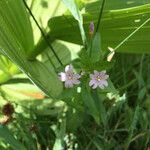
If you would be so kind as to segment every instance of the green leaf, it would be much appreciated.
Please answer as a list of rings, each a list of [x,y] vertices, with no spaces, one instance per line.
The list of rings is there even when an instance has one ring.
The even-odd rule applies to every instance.
[[[90,57],[91,55],[91,61],[94,63],[99,61],[101,56],[101,47],[100,34],[97,32],[94,37],[92,41],[91,48]]]
[[[4,84],[3,83],[8,81],[10,79],[16,74],[20,72],[18,68],[15,66],[17,65],[15,65],[8,59],[2,55],[0,55],[0,84]]]
[[[31,80],[32,81],[41,89],[48,95],[52,97],[54,97],[59,96],[59,95],[62,91],[62,83],[59,81],[58,76],[55,72],[53,72],[55,71],[49,68],[44,64],[38,61],[33,61],[32,62],[28,62],[27,65],[31,67],[27,68],[29,69],[27,74]]]
[[[48,31],[47,24],[48,20],[53,17],[55,17],[61,15],[63,15],[61,14],[67,10],[67,9],[64,5],[60,0],[27,0],[28,6],[29,6],[31,10],[34,15],[34,16],[39,24],[43,29],[46,33]],[[31,19],[31,21],[34,37],[35,44],[40,40],[38,39],[43,38],[42,36],[41,38],[41,33],[39,29],[35,23],[34,20]]]
[[[109,46],[114,48],[128,36],[138,27],[143,23],[149,18],[150,9],[150,4],[144,4],[146,5],[142,5],[134,7],[123,9],[110,10],[104,11],[104,13],[101,22],[101,27],[100,29],[102,41],[102,50],[107,50]],[[77,23],[75,22],[71,16],[67,15],[65,17],[63,16],[55,17],[49,20],[49,26],[51,30],[49,34],[50,34],[52,40],[59,39],[66,41],[71,42],[78,44],[82,44],[82,42],[80,39],[78,27]],[[149,53],[150,40],[150,36],[148,33],[150,26],[150,22],[144,26],[137,32],[127,41],[117,50],[117,52],[144,53]],[[92,8],[86,8],[85,12],[86,12],[83,16],[84,24],[84,28],[88,36],[89,27],[89,24],[92,19],[96,25],[97,22],[99,11],[97,3],[93,3],[93,5],[89,4]],[[93,11],[90,10],[92,9]]]
[[[91,92],[93,99],[94,100],[98,111],[99,111],[99,115],[104,126],[106,127],[107,123],[107,114],[104,106],[102,100],[98,94],[96,90],[92,90]]]
[[[83,19],[76,5],[74,0],[62,0],[63,2],[72,14],[77,21],[83,23]]]
[[[19,0],[10,0],[4,1],[6,0],[1,0],[0,3],[0,27],[2,32],[4,30],[6,33],[7,31],[8,37],[11,33],[13,39],[17,40],[20,45],[22,45],[24,51],[30,51],[32,50],[34,45],[33,41],[33,37],[31,25],[30,23],[28,14],[25,9],[23,2]],[[3,36],[0,37],[3,38]]]
[[[15,150],[26,150],[26,148],[14,138],[12,134],[8,129],[7,127],[0,125],[0,138],[6,142],[10,144],[11,147]]]
[[[54,97],[56,97],[61,93],[62,89],[62,84],[58,79],[57,75],[54,71],[47,67],[42,63],[38,61],[28,61],[27,58],[25,51],[27,47],[27,44],[25,45],[22,43],[26,42],[26,33],[27,32],[29,36],[33,34],[28,31],[28,30],[24,33],[23,31],[22,33],[25,38],[20,41],[18,33],[20,29],[15,27],[15,21],[13,25],[13,20],[10,20],[11,16],[7,13],[5,11],[10,9],[14,10],[14,12],[18,21],[18,26],[20,26],[21,30],[23,30],[25,25],[27,30],[28,24],[28,22],[26,22],[26,17],[23,18],[21,15],[24,14],[25,17],[27,14],[23,7],[22,1],[16,0],[18,1],[12,0],[13,1],[7,0],[9,1],[2,1],[3,4],[7,6],[5,9],[3,7],[0,11],[3,13],[0,13],[0,26],[1,30],[0,31],[0,41],[0,52],[4,54],[6,56],[11,59],[11,61],[17,65],[23,72],[27,74],[27,75],[30,79],[32,81],[49,96]],[[21,7],[23,11],[23,12],[18,13],[13,9],[17,9],[17,7]],[[3,15],[4,11],[6,13],[6,17],[4,19]],[[12,28],[14,27],[16,31],[17,32],[13,33]],[[13,3],[9,7],[6,5]],[[10,23],[12,27],[10,29]],[[29,46],[28,46],[29,49],[31,47]],[[22,20],[24,21],[20,21],[20,19]],[[20,8],[19,9],[21,12]],[[31,26],[30,29],[31,31]]]
[[[84,86],[82,88],[82,97],[84,104],[87,108],[87,112],[94,118],[97,124],[101,123],[100,122],[100,115],[96,105],[97,105],[94,100],[92,96],[91,97],[90,89],[88,87]]]
[[[78,57],[77,54],[77,53],[80,49],[81,48],[77,45],[71,43],[60,41],[55,41],[54,43],[53,41],[53,45],[52,43],[54,49],[62,63],[65,65],[70,63],[70,62]],[[56,69],[57,68],[61,67],[60,65],[54,56],[54,55],[48,47],[42,54],[42,61],[48,66],[49,66],[53,67],[51,63],[51,61],[52,61]]]
[[[86,37],[85,32],[83,26],[83,18],[77,6],[78,5],[76,5],[74,0],[62,0],[66,6],[72,14],[77,21],[78,21],[81,35],[83,43],[83,45],[87,44],[86,41]]]

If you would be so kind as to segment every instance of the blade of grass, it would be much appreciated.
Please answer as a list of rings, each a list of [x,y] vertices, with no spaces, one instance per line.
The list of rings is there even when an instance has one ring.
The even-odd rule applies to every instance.
[[[102,3],[102,7],[101,5],[99,16],[97,25],[96,30],[96,32],[98,32],[101,20],[104,7],[105,3],[106,0],[103,0]]]
[[[135,30],[127,37],[119,44],[113,49],[116,50],[120,47],[130,38],[138,31],[146,24],[150,21],[150,18],[149,18]]]

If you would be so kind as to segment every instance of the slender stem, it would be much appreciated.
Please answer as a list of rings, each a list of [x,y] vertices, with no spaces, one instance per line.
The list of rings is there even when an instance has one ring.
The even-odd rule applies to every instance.
[[[150,18],[149,18],[135,30],[127,37],[119,44],[113,49],[116,50],[121,46],[131,37],[141,28],[150,21]]]
[[[96,33],[99,29],[99,28],[101,20],[104,7],[105,3],[106,0],[103,0],[102,3],[102,7],[101,5],[99,16],[97,25],[96,29]]]
[[[54,54],[54,55],[60,64],[60,65],[64,66],[63,65],[61,61],[57,55],[53,47],[49,42],[45,34],[37,21],[32,12],[28,6],[25,0],[23,0],[25,6],[29,12],[31,16],[35,22],[41,33],[43,37],[47,44],[50,48]]]

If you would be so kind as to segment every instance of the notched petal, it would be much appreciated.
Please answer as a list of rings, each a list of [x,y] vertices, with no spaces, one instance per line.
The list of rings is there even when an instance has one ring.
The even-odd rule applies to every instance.
[[[73,70],[73,66],[71,65],[67,65],[65,68],[65,72],[72,72]]]
[[[73,85],[72,81],[65,81],[65,87],[68,88],[72,88],[73,86]]]
[[[62,72],[57,75],[59,75],[59,79],[63,82],[66,81],[66,74],[63,72]]]

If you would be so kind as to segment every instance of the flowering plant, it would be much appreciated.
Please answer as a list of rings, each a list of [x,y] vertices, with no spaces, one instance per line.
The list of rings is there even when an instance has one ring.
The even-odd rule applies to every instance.
[[[118,0],[59,0],[0,0],[0,149],[28,150],[75,150],[93,150],[97,149],[108,150],[117,149],[121,150],[136,149],[149,150],[150,141],[149,134],[150,127],[149,122],[149,84],[149,56],[144,54],[149,53],[150,37],[149,31],[150,27],[150,7],[149,0],[126,0],[122,1]],[[122,54],[118,52],[130,53],[145,53],[141,55]]]

